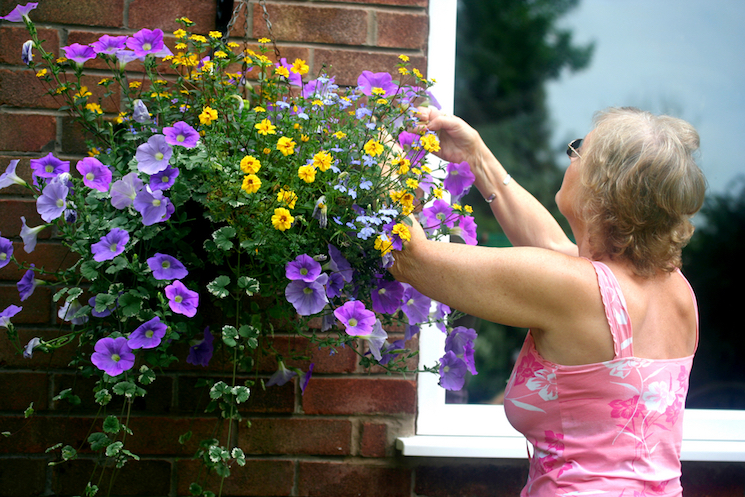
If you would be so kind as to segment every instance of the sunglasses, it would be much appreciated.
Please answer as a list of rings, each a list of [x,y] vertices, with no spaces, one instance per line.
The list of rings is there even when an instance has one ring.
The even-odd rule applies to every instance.
[[[571,158],[577,157],[582,158],[578,150],[581,147],[583,140],[581,137],[570,142],[567,146],[566,153]]]

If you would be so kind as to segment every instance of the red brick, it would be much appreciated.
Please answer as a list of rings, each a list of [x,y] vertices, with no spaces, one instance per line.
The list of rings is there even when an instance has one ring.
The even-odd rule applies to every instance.
[[[45,460],[19,459],[4,459],[0,467],[0,487],[4,496],[11,497],[34,497],[39,495],[43,495],[46,481],[46,468],[47,464]]]
[[[22,46],[24,42],[30,39],[30,35],[22,24],[6,24],[0,28],[0,63],[5,64],[20,65],[24,64],[21,58]],[[45,50],[52,53],[57,57],[58,55],[59,39],[57,30],[47,29],[38,29],[38,38],[45,41],[42,45]],[[34,49],[34,62],[40,62],[40,56],[38,51]],[[10,2],[7,3],[11,9]]]
[[[37,411],[42,411],[47,409],[48,387],[48,378],[46,374],[42,373],[20,373],[3,372],[1,377],[0,388],[0,398],[3,404],[3,410],[19,411],[22,412],[33,402],[33,408]]]
[[[289,382],[282,386],[273,386],[263,389],[258,384],[252,387],[249,400],[241,405],[240,413],[291,413],[295,411],[295,403],[294,382]],[[179,400],[178,407],[181,412],[187,413],[202,412],[209,401],[208,391],[206,387],[196,389],[195,385],[199,378],[182,376],[179,380]],[[230,381],[226,378],[214,378],[217,380]]]
[[[27,359],[17,352],[9,340],[2,339],[0,343],[0,367],[7,368],[20,368],[33,370],[46,369],[62,369],[67,367],[74,354],[75,348],[74,343],[50,353],[46,353],[36,350],[31,358]],[[18,332],[20,344],[23,348],[34,337],[38,337],[44,340],[50,340],[59,337],[64,333],[65,329],[52,328],[46,329],[35,327],[27,330],[18,320],[13,319],[14,324]]]
[[[344,86],[356,86],[359,74],[364,70],[375,72],[389,72],[395,77],[399,61],[398,55],[394,54],[348,50],[337,50],[315,49],[314,54],[314,65],[317,69],[326,65],[328,74],[335,77],[335,83]],[[411,56],[411,68],[417,67],[425,75],[426,63],[426,57]]]
[[[54,145],[56,138],[56,117],[48,115],[14,114],[0,113],[0,127],[3,131],[0,135],[0,150],[24,152],[40,152],[44,149]]]
[[[429,29],[429,19],[426,13],[413,14],[409,13],[389,12],[377,12],[377,46],[384,47],[425,50],[427,45],[427,40]]]
[[[287,4],[277,5],[267,4],[267,10],[272,26],[272,33],[274,38],[279,41],[310,42],[319,43],[349,45],[361,45],[366,44],[368,36],[368,11],[356,8],[322,7],[311,7]],[[253,5],[253,37],[257,38],[261,37],[270,36],[263,15],[262,7],[258,4]]]
[[[221,421],[216,417],[201,417],[185,418],[170,416],[133,416],[130,421],[129,426],[135,434],[127,439],[127,447],[135,454],[146,456],[176,456],[187,457],[193,455],[197,450],[202,440],[214,438],[217,425]],[[189,431],[193,432],[191,438],[183,444],[179,443],[178,438]],[[245,429],[245,424],[241,424],[241,429]]]
[[[98,376],[84,377],[78,374],[54,374],[54,396],[58,395],[62,390],[71,389],[74,394],[79,396],[82,402],[71,409],[77,414],[84,413],[96,414],[100,406],[95,402],[93,393]],[[136,397],[133,401],[132,410],[137,413],[157,413],[170,414],[173,385],[173,378],[156,373],[156,380],[149,385],[143,387],[147,393],[144,397]],[[115,395],[106,408],[111,412],[120,412],[124,406],[124,397]],[[64,400],[56,401],[55,408],[59,410],[66,410],[71,408],[70,404]],[[83,350],[86,355],[93,353],[91,346]],[[139,362],[135,366],[135,370],[141,366]]]
[[[46,93],[46,89],[41,81],[35,75],[34,71],[20,71],[0,70],[0,105],[6,105],[16,107],[58,109],[62,103]]]
[[[159,28],[166,32],[171,32],[182,27],[176,22],[176,18],[185,17],[196,23],[190,30],[192,32],[205,34],[209,31],[215,29],[215,23],[217,8],[217,2],[210,0],[194,0],[187,2],[160,2],[155,9],[151,0],[134,0],[129,7],[129,28],[134,29],[146,28],[151,29]]]
[[[258,418],[250,420],[252,424],[248,429],[241,425],[238,444],[247,454],[278,454],[343,456],[350,455],[352,427],[351,422],[347,420],[322,419],[284,418]]]
[[[22,242],[14,242],[14,256],[19,262],[29,264],[33,263],[38,268],[43,268],[49,272],[54,272],[63,270],[72,266],[77,259],[76,255],[70,252],[63,245],[49,241],[42,241],[37,244],[35,249],[32,253],[28,254],[24,250]],[[0,280],[18,281],[26,271],[19,269],[13,264],[9,264],[0,270]]]
[[[387,438],[387,425],[380,423],[366,422],[362,424],[362,434],[360,442],[360,455],[364,457],[385,457],[389,446]]]
[[[61,148],[64,154],[69,155],[80,155],[84,156],[88,154],[89,149],[86,144],[86,140],[91,140],[93,137],[92,133],[83,128],[82,125],[70,117],[62,117],[62,127]]]
[[[24,216],[29,227],[34,227],[42,224],[46,224],[39,215],[36,209],[36,201],[31,199],[25,200],[12,200],[0,198],[0,212],[4,213],[0,219],[0,232],[5,238],[19,236],[22,227],[21,216]],[[47,239],[52,235],[53,228],[46,228],[38,234],[37,239]],[[17,173],[21,172],[17,167]]]
[[[401,468],[361,465],[345,463],[301,461],[299,465],[298,496],[305,496],[364,497],[409,497],[411,493],[411,469]]]
[[[150,460],[145,459],[138,461],[130,460],[120,469],[116,470],[111,494],[119,496],[130,495],[138,496],[143,495],[169,495],[171,474],[171,462],[162,460]],[[83,495],[87,484],[93,474],[96,478],[92,483],[97,483],[100,475],[100,485],[104,496],[112,477],[113,467],[103,469],[103,475],[101,475],[101,467],[95,467],[94,461],[86,460],[77,460],[53,466],[52,489],[55,495]]]
[[[8,431],[12,435],[3,438],[3,442],[0,446],[0,454],[43,454],[48,448],[57,443],[68,444],[76,448],[84,448],[88,446],[86,439],[93,425],[95,431],[101,431],[100,422],[96,422],[92,417],[84,418],[72,416],[58,417],[53,417],[37,414],[29,418],[25,418],[21,415],[15,417],[6,415],[2,419],[3,431]]]
[[[0,288],[0,309],[5,309],[8,305],[13,304],[22,307],[22,311],[10,320],[14,325],[31,324],[50,324],[51,314],[52,289],[50,287],[38,286],[32,295],[22,303],[16,285],[10,286],[2,285]],[[3,272],[7,267],[0,271],[0,277],[5,277]]]
[[[349,414],[404,413],[414,413],[416,409],[416,385],[414,381],[395,379],[364,378],[354,379],[314,378],[309,383],[302,400],[303,411],[307,414],[328,414],[332,415]]]
[[[63,24],[71,24],[91,26],[123,27],[124,9],[125,0],[108,0],[104,2],[97,0],[48,0],[40,3],[38,8],[32,11],[29,16],[35,23],[49,22]]]
[[[291,495],[294,478],[294,462],[289,460],[268,460],[248,459],[243,467],[233,464],[230,477],[225,479],[222,488],[222,495],[226,497],[233,496],[257,496],[270,497]],[[219,478],[212,472],[205,477],[205,472],[201,462],[192,460],[178,460],[177,465],[178,482],[177,487],[177,496],[190,496],[189,485],[198,480],[205,490],[210,490],[216,493],[220,485]],[[206,484],[201,483],[206,479]]]
[[[314,345],[310,345],[306,338],[292,336],[276,336],[271,339],[273,348],[283,357],[287,366],[299,368],[306,372],[311,362],[314,364],[314,373],[337,373],[354,372],[358,356],[348,347],[336,349],[336,353],[332,355],[329,348],[320,349]],[[278,366],[276,356],[261,355],[258,359],[258,371],[271,374],[277,370]],[[290,359],[293,355],[302,356],[310,356],[309,360]]]

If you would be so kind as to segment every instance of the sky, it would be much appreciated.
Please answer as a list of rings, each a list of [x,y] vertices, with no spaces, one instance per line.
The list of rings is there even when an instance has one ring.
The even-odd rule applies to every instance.
[[[697,128],[702,141],[698,162],[707,178],[710,193],[740,192],[731,188],[736,177],[745,177],[745,42],[745,0],[581,0],[580,5],[560,20],[559,26],[573,29],[575,43],[595,42],[595,51],[589,68],[579,73],[566,73],[558,80],[548,84],[548,102],[554,131],[552,140],[558,148],[575,138],[582,137],[590,130],[593,112],[611,106],[634,106],[656,113],[664,113],[685,119]]]

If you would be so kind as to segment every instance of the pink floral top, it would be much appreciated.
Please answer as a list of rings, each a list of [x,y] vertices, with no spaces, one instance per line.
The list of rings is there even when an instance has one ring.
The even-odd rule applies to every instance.
[[[505,396],[505,410],[510,423],[527,438],[533,447],[527,484],[522,491],[522,496],[599,495],[619,497],[654,496],[680,496],[682,492],[680,481],[681,467],[679,459],[682,439],[682,419],[693,356],[667,360],[642,359],[634,356],[632,328],[620,286],[609,268],[603,263],[591,261],[596,271],[603,302],[614,341],[615,359],[606,362],[573,366],[558,365],[545,360],[538,354],[532,336],[528,333],[507,386]]]

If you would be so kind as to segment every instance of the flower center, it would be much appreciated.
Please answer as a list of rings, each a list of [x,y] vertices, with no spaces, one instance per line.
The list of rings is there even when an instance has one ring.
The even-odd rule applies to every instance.
[[[353,318],[349,319],[348,323],[350,327],[356,327],[358,323],[357,319]]]
[[[157,199],[153,199],[152,204],[153,206],[158,207],[161,205],[161,200]]]
[[[159,152],[158,151],[155,155],[156,160],[160,161],[163,160],[164,156],[163,153]]]
[[[181,142],[185,141],[185,136],[183,134],[179,134],[176,139],[179,142]]]
[[[145,336],[148,338],[152,338],[154,334],[153,330],[148,330],[145,332]]]
[[[303,289],[303,292],[307,295],[309,295],[313,293],[313,289],[309,288],[311,287],[307,287]]]
[[[86,179],[89,180],[93,180],[95,179],[95,175],[91,172],[90,172],[86,174]]]
[[[300,274],[304,276],[308,274],[308,269],[306,268],[301,268],[300,270]]]
[[[458,175],[458,171],[454,170],[450,172],[451,176],[456,176]]]
[[[111,359],[115,362],[119,362],[121,360],[121,356],[120,358],[119,354],[114,353],[113,355],[112,353]]]
[[[64,204],[64,199],[58,199],[56,202],[57,207],[60,208],[64,207],[65,203]]]
[[[170,262],[166,260],[164,260],[163,262],[162,260],[161,267],[164,269],[168,269],[170,266]]]
[[[116,252],[117,250],[117,245],[116,243],[112,243],[110,246],[110,250],[113,252]]]
[[[436,218],[440,220],[444,220],[446,217],[444,213],[438,213],[437,215],[436,213]]]
[[[384,288],[380,288],[378,291],[379,295],[384,295],[386,293],[386,289]]]
[[[183,301],[183,297],[181,295],[177,295],[174,299],[175,302],[177,303],[181,303]]]
[[[50,165],[46,165],[45,170],[48,173],[52,173],[54,170],[54,166]]]
[[[2,252],[1,254],[0,252],[0,260],[2,261],[7,260],[7,254],[6,252]]]
[[[168,183],[170,178],[166,175],[163,175],[161,179],[163,183]]]
[[[142,48],[143,50],[147,51],[152,49],[152,45],[151,44],[146,42],[147,43],[143,43]]]

